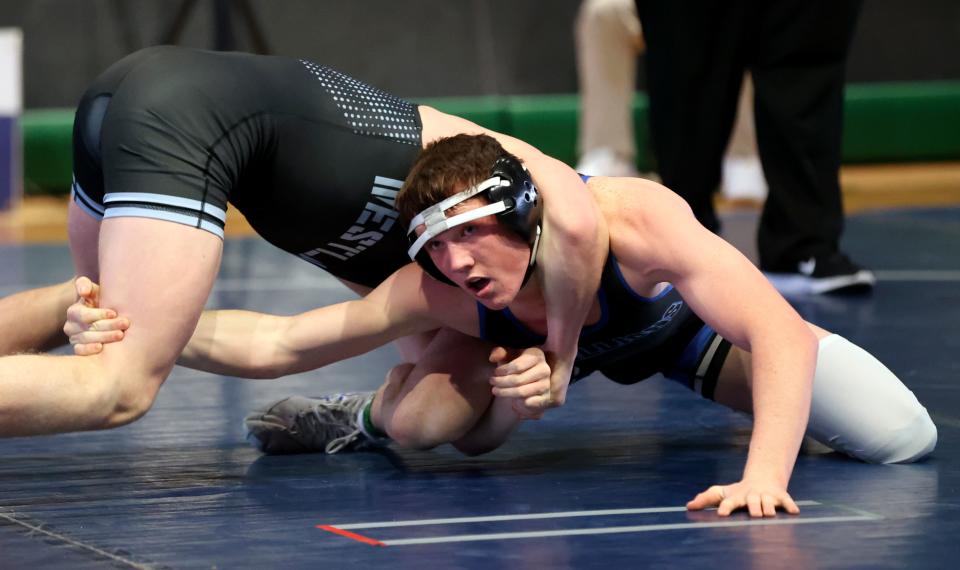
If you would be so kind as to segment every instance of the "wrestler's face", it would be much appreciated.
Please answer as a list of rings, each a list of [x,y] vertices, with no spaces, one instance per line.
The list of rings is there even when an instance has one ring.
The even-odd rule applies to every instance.
[[[492,214],[452,228],[431,239],[425,246],[433,262],[443,274],[469,294],[489,308],[497,310],[502,309],[512,302],[521,288],[530,257],[530,246],[514,232],[503,226]],[[486,204],[482,199],[473,199],[463,202],[456,210],[457,215]]]

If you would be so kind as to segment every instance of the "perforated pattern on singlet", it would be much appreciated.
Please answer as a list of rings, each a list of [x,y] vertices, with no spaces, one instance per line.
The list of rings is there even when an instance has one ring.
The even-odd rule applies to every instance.
[[[420,129],[418,125],[415,106],[405,101],[334,70],[305,60],[300,60],[310,73],[317,77],[342,113],[347,124],[353,128],[355,134],[382,137],[407,144],[420,145]]]

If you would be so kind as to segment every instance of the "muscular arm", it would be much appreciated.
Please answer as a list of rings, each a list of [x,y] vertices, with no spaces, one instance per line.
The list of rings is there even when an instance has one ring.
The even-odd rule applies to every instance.
[[[562,405],[576,353],[579,334],[598,288],[608,244],[606,223],[580,177],[567,165],[546,155],[520,140],[485,129],[464,119],[441,113],[427,107],[420,107],[424,122],[424,142],[461,133],[483,133],[494,137],[510,152],[516,155],[526,164],[544,199],[544,224],[539,257],[539,264],[547,307],[548,336],[544,348],[554,356],[551,395],[554,405]]]
[[[622,263],[644,273],[645,281],[671,281],[694,311],[725,338],[751,353],[753,376],[754,428],[742,482],[765,488],[773,484],[785,492],[807,423],[817,348],[816,338],[802,319],[769,284],[750,262],[731,246],[696,223],[687,205],[678,197],[659,185],[646,183],[641,201],[624,198],[623,222],[612,223],[614,239],[611,247]]]
[[[597,292],[609,241],[606,225],[591,195],[578,175],[564,164],[522,143],[509,150],[524,159],[544,197],[544,213],[543,232],[538,259],[542,289],[546,300],[548,336],[543,349],[554,356],[551,394],[555,405],[563,404],[577,351],[580,332]]]
[[[57,285],[25,291],[0,299],[0,355],[4,356],[31,351],[44,351],[53,349],[64,344],[66,340],[62,330],[66,310],[76,299],[72,279]]]
[[[179,364],[203,371],[250,378],[270,378],[317,368],[364,353],[403,336],[446,326],[471,336],[479,336],[479,326],[475,303],[460,290],[427,278],[418,266],[410,264],[397,271],[364,298],[329,306],[292,316],[279,316],[240,310],[216,310],[203,312],[192,336],[178,359]],[[127,330],[134,330],[137,324],[105,307],[99,307],[99,287],[85,277],[76,281],[77,293],[82,300],[69,308],[65,329],[78,355],[98,354],[106,344],[122,341]]]
[[[317,368],[364,353],[392,340],[395,327],[385,315],[365,298],[329,306],[292,316],[279,316],[240,310],[205,311],[192,338],[178,360],[181,365],[218,374],[254,378],[273,378]]]
[[[220,374],[257,378],[271,378],[317,368],[364,353],[402,336],[447,325],[475,334],[475,313],[471,303],[458,290],[424,279],[421,271],[412,265],[399,270],[365,298],[317,309],[289,317],[234,310],[205,311],[193,336],[178,361],[181,365]]]

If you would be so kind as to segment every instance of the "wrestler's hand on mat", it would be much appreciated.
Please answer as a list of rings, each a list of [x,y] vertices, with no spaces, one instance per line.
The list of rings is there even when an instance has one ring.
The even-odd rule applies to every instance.
[[[545,407],[544,403],[549,400],[551,370],[543,351],[536,346],[520,350],[509,350],[498,346],[491,353],[489,361],[498,365],[490,379],[494,396],[514,399],[512,408],[523,419],[539,419]]]
[[[743,480],[742,481],[727,485],[715,485],[700,493],[685,506],[690,510],[701,510],[705,508],[716,506],[718,516],[729,516],[733,511],[743,508],[747,509],[751,517],[775,517],[777,507],[791,514],[798,514],[800,510],[785,488],[781,484],[774,482]]]
[[[79,277],[75,283],[78,299],[67,311],[67,320],[63,328],[64,334],[68,337],[76,355],[82,356],[96,354],[102,351],[103,344],[123,340],[124,332],[129,326],[129,320],[123,317],[118,317],[114,310],[99,308],[99,286],[86,277]]]

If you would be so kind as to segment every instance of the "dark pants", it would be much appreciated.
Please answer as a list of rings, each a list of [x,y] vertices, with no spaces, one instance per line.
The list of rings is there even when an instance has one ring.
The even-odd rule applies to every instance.
[[[758,147],[769,191],[760,222],[758,240],[761,268],[774,271],[796,271],[796,261],[837,251],[843,227],[843,216],[839,182],[843,95],[846,57],[861,4],[859,0],[636,0],[647,45],[646,62],[653,146],[664,184],[686,198],[703,225],[717,232],[720,226],[711,201],[720,181],[722,160],[734,120],[744,70],[751,70],[755,91],[754,108]]]

